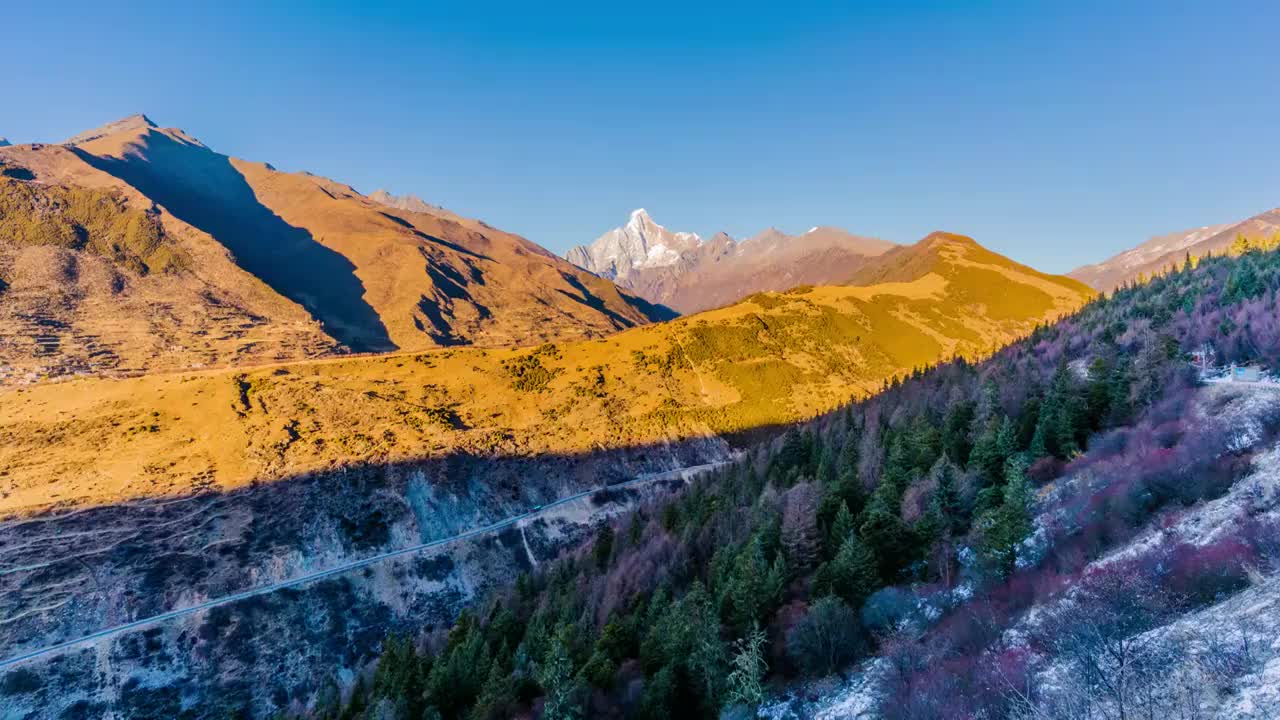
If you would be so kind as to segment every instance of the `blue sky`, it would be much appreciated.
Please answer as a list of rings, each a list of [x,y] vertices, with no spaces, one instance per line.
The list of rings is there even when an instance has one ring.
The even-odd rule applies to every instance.
[[[1047,270],[1064,271],[1164,232],[1247,217],[1280,204],[1280,52],[1275,50],[1280,4],[1260,2],[1085,2],[703,3],[658,1],[641,3],[211,3],[194,9],[183,3],[16,3],[6,9],[0,134],[16,141],[54,141],[119,116],[143,111],[161,124],[181,127],[224,153],[334,177],[367,192],[382,186],[479,217],[561,252],[625,221],[629,209],[642,206],[671,229],[748,235],[771,225],[795,233],[821,223],[908,243],[937,228],[971,235],[989,247]]]

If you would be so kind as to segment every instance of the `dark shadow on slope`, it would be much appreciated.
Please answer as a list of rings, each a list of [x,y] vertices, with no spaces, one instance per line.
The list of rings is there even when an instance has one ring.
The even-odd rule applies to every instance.
[[[580,279],[570,273],[561,272],[562,279],[582,295],[578,296],[562,290],[557,290],[564,295],[606,316],[620,328],[634,327],[637,323],[620,315],[608,307],[603,299],[592,293]],[[639,310],[651,321],[663,321],[675,318],[679,315],[665,306],[650,303],[634,296],[630,296],[619,290],[619,294],[628,302]]]
[[[122,623],[109,609],[111,602],[127,597],[130,618],[145,618],[190,604],[191,598],[223,598],[279,577],[279,560],[316,559],[309,570],[463,533],[581,492],[589,507],[627,506],[684,485],[678,478],[655,480],[650,491],[624,482],[641,474],[697,465],[726,457],[725,444],[700,438],[570,454],[478,454],[461,451],[440,457],[394,462],[366,462],[260,482],[227,492],[197,490],[185,496],[139,500],[44,516],[34,522],[0,519],[0,542],[6,567],[27,569],[0,574],[0,613],[13,618],[31,606],[71,598],[77,613],[32,613],[0,628],[0,660]],[[250,702],[265,717],[264,702],[282,708],[291,699],[309,700],[334,667],[354,665],[376,655],[387,635],[452,623],[460,609],[491,582],[507,582],[529,569],[531,556],[541,565],[593,535],[594,528],[579,523],[525,535],[513,526],[435,551],[425,551],[225,605],[187,618],[121,633],[103,648],[124,665],[165,667],[177,684],[140,694],[125,687],[123,693],[170,718],[167,694],[180,685],[198,689],[201,703]],[[49,682],[66,680],[69,698],[96,693],[97,676],[90,669],[99,651],[89,646],[20,666]],[[370,591],[373,586],[400,589],[397,601]],[[243,684],[245,677],[272,677],[271,686]]]
[[[82,160],[133,185],[178,218],[208,233],[232,252],[237,264],[283,295],[303,306],[322,323],[326,332],[357,352],[396,350],[378,313],[364,299],[365,289],[349,259],[318,242],[307,230],[292,226],[258,201],[253,189],[225,155],[155,132],[149,134],[147,157],[103,158],[70,147]]]
[[[491,261],[489,257],[468,249],[457,244],[423,232],[411,223],[403,219],[385,212],[378,212],[385,218],[408,230],[418,238],[441,245],[461,254],[477,259]]]
[[[619,288],[620,293],[628,303],[636,307],[650,320],[656,322],[664,322],[681,317],[682,313],[664,304],[650,302],[638,296],[629,294]]]

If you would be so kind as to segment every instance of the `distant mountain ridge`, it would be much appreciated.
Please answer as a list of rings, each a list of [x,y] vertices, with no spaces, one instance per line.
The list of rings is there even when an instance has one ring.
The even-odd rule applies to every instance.
[[[1238,237],[1242,237],[1249,241],[1269,240],[1280,234],[1280,208],[1275,208],[1236,223],[1210,225],[1154,237],[1139,245],[1096,264],[1085,265],[1067,274],[1101,291],[1109,291],[1136,279],[1166,270],[1172,266],[1181,264],[1187,256],[1199,257],[1225,254]]]
[[[739,242],[723,231],[706,240],[693,232],[674,232],[655,222],[643,208],[633,211],[625,225],[608,231],[590,245],[574,247],[565,256],[573,264],[606,278],[648,300],[687,314],[727,305],[755,292],[784,290],[801,285],[821,285],[841,281],[859,265],[895,246],[887,241],[852,234],[838,228],[819,225],[800,235],[790,236],[774,227]]]

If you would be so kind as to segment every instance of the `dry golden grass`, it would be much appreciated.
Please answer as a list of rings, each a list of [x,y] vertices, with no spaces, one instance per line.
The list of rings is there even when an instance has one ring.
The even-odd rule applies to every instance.
[[[223,489],[351,464],[418,458],[458,451],[485,454],[573,453],[711,434],[728,434],[806,418],[878,389],[887,378],[953,356],[978,357],[1083,303],[1089,295],[1071,283],[989,261],[975,246],[949,245],[927,273],[875,287],[825,287],[756,295],[736,305],[595,340],[514,350],[459,349],[292,363],[251,369],[179,373],[116,381],[88,379],[3,393],[0,405],[0,513],[26,513],[53,505],[69,507],[188,492],[203,487]],[[1015,297],[1031,311],[1011,319],[1009,307],[993,307],[992,297]],[[976,291],[964,281],[978,271],[988,286]]]

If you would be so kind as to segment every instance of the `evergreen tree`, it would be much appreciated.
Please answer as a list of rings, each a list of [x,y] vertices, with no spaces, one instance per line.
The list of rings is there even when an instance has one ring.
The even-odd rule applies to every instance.
[[[842,544],[835,557],[821,568],[815,580],[815,594],[823,595],[830,594],[838,596],[852,607],[857,608],[880,586],[880,568],[874,553],[856,534],[851,533]]]
[[[1030,506],[1030,492],[1025,475],[1023,463],[1015,459],[1008,464],[1002,504],[986,516],[979,525],[982,535],[982,547],[989,563],[998,574],[1006,577],[1015,567],[1017,546],[1025,539],[1032,529]]]
[[[432,667],[427,681],[428,695],[434,705],[447,717],[459,717],[479,694],[489,672],[489,651],[485,646],[482,632],[471,613],[464,611],[451,631],[445,649]]]
[[[507,709],[508,705],[513,698],[513,682],[509,674],[504,672],[497,658],[490,663],[488,675],[474,706],[468,716],[469,720],[494,720],[508,715]],[[404,717],[417,717],[421,714],[411,712]]]
[[[846,539],[854,533],[855,523],[853,514],[846,503],[842,502],[830,526],[827,536],[827,557],[834,557]]]
[[[944,460],[939,463],[938,469],[935,475],[935,485],[931,497],[930,504],[941,520],[940,528],[948,536],[957,535],[963,532],[964,522],[963,513],[958,490],[955,483],[953,466]]]
[[[898,571],[914,560],[916,555],[909,530],[902,521],[895,502],[892,506],[885,498],[874,498],[867,508],[858,533],[878,561],[879,575],[884,584],[891,584],[898,579]]]
[[[973,403],[965,401],[954,404],[948,411],[944,424],[942,435],[942,444],[944,453],[953,462],[962,466],[968,463],[972,448],[969,433],[975,413],[975,407]]]
[[[404,713],[411,716],[421,715],[423,707],[422,699],[425,688],[426,663],[419,657],[408,637],[393,637],[388,638],[384,645],[373,681],[373,691],[375,696],[396,699]]]
[[[812,436],[806,432],[802,432],[792,428],[785,433],[781,446],[776,454],[771,458],[769,466],[769,475],[776,483],[787,477],[795,477],[808,474],[810,458],[812,451]]]
[[[611,524],[605,523],[599,532],[592,548],[592,554],[595,565],[598,570],[603,570],[607,567],[613,550],[615,534]]]
[[[1104,357],[1098,357],[1090,364],[1088,381],[1085,393],[1089,429],[1096,431],[1104,427],[1109,417],[1112,399],[1113,367]]]
[[[987,486],[998,483],[1002,480],[1004,466],[1008,459],[1016,450],[1016,438],[1012,421],[1006,416],[993,417],[975,443],[970,456],[970,467],[978,473],[983,485]]]
[[[676,692],[676,670],[670,666],[664,666],[646,680],[641,698],[639,715],[647,720],[668,720],[673,717],[672,705]]]
[[[700,690],[706,710],[716,709],[724,692],[724,681],[727,670],[728,659],[725,646],[720,637],[720,623],[708,593],[700,583],[695,582],[687,597],[687,607],[690,615],[692,632],[688,660],[689,673]]]
[[[770,576],[771,569],[765,558],[762,541],[757,534],[738,554],[725,597],[727,603],[722,600],[722,607],[728,606],[727,617],[730,624],[739,628],[749,627],[764,616],[765,609],[769,606],[773,580]]]

